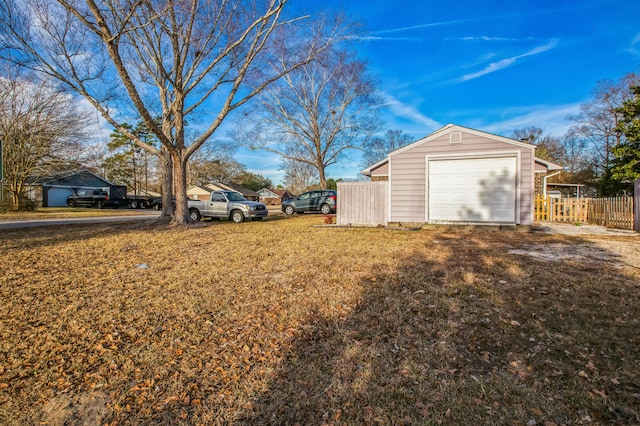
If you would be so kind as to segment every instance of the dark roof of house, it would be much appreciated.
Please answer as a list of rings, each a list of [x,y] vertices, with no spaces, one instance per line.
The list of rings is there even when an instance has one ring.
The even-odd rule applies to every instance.
[[[78,186],[76,187],[86,186],[90,187],[95,186],[115,186],[117,185],[100,176],[88,170],[81,170],[76,172],[55,177],[46,178],[41,180],[42,185],[53,186],[71,186],[69,187]]]
[[[230,190],[232,190],[240,193],[246,196],[246,195],[258,197],[256,196],[260,195],[256,192],[252,190],[237,184],[231,183],[228,183],[224,184],[216,184],[216,186],[228,188]]]
[[[270,190],[275,193],[279,196],[281,197],[285,195],[294,196],[288,190],[280,189],[276,189],[274,190]]]

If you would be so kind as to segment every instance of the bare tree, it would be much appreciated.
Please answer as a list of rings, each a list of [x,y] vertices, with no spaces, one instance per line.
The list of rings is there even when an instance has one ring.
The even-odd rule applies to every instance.
[[[246,167],[234,160],[231,156],[234,147],[218,142],[212,144],[210,143],[205,144],[202,148],[191,157],[188,166],[188,185],[206,185],[210,183],[227,183],[231,182],[245,170]]]
[[[363,149],[362,167],[366,168],[386,158],[389,153],[411,143],[413,139],[410,135],[404,133],[400,130],[388,130],[382,137],[374,137]]]
[[[19,210],[29,184],[37,183],[39,178],[49,176],[77,158],[77,153],[89,122],[87,114],[78,109],[72,97],[61,92],[45,81],[31,81],[14,76],[0,78],[0,138],[3,143],[4,168],[3,169],[4,181],[10,195],[11,209]]]
[[[279,154],[285,159],[310,165],[317,170],[321,187],[326,188],[326,168],[338,162],[349,150],[362,148],[380,126],[377,113],[382,104],[375,94],[375,81],[368,75],[365,63],[356,59],[353,52],[336,48],[324,52],[312,62],[289,73],[280,81],[263,92],[260,105],[253,113],[243,118],[245,128],[247,120],[255,125],[250,133],[244,133],[235,136],[247,141],[252,149],[263,149]]]
[[[304,154],[294,151],[300,147],[293,145],[286,148],[289,154],[288,157],[284,157],[280,168],[284,173],[284,177],[283,182],[288,190],[295,194],[300,194],[304,192],[313,184],[319,181],[317,168],[310,164],[287,158],[290,157],[299,157]]]
[[[243,105],[279,78],[309,61],[332,42],[334,32],[322,37],[322,26],[287,12],[289,0],[165,0],[0,0],[0,55],[4,58],[55,77],[68,88],[85,97],[109,123],[144,149],[160,156],[163,173],[163,215],[173,215],[173,223],[189,222],[186,192],[187,161],[218,129],[229,113]],[[142,120],[161,143],[161,149],[151,147],[121,125],[126,122]],[[185,127],[188,117],[193,122],[204,116],[208,117],[197,137],[189,144],[185,136]],[[273,62],[272,50],[277,45],[288,53]],[[172,184],[176,198],[176,210],[173,214],[170,200]]]
[[[536,156],[542,159],[558,163],[562,163],[563,158],[565,154],[563,145],[560,139],[554,136],[545,134],[542,128],[534,126],[530,126],[522,128],[516,129],[512,132],[512,138],[524,141],[533,144],[537,146],[536,152]]]
[[[554,177],[554,182],[563,183],[581,183],[590,185],[594,185],[594,169],[590,153],[588,151],[585,140],[571,130],[559,137],[557,136],[545,134],[542,128],[534,126],[524,127],[513,131],[512,136],[515,139],[521,140],[537,145],[536,156],[537,157],[563,165],[563,173]]]
[[[561,138],[561,142],[564,154],[561,161],[565,171],[569,176],[578,174],[588,169],[592,169],[592,164],[590,160],[590,156],[586,148],[586,144],[584,140],[570,131]]]
[[[593,160],[599,174],[603,174],[611,167],[611,151],[612,147],[620,145],[623,139],[624,135],[616,129],[620,123],[622,116],[618,109],[631,95],[630,87],[638,81],[639,76],[633,73],[629,73],[616,82],[605,80],[598,83],[591,100],[581,105],[579,114],[569,117],[575,124],[570,130],[572,134],[585,140],[593,154]]]

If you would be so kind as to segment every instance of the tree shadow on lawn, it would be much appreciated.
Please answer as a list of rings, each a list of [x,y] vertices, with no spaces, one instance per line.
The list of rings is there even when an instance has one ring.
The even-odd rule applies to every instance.
[[[2,230],[0,237],[0,249],[28,248],[39,249],[53,247],[69,241],[77,242],[86,241],[100,237],[114,237],[140,230],[167,229],[168,225],[155,226],[151,223],[80,223],[76,224],[52,225],[34,227],[20,228]],[[149,235],[149,240],[153,237]]]
[[[172,231],[179,229],[187,231],[200,228],[207,228],[217,226],[244,226],[228,220],[202,220],[193,224],[175,226],[170,224],[170,218],[160,218],[140,222],[110,223],[84,223],[57,225],[52,225],[1,230],[0,239],[0,249],[28,248],[39,249],[53,247],[68,242],[78,243],[104,237],[114,238],[126,234],[132,234],[128,238],[132,244],[148,244],[154,242],[154,233]],[[265,219],[269,221],[285,218],[280,216]],[[257,226],[261,222],[256,221]],[[248,221],[245,225],[253,222]]]
[[[239,417],[237,424],[501,424],[565,424],[603,423],[634,424],[640,422],[638,407],[640,396],[640,341],[638,337],[640,289],[636,278],[625,274],[614,264],[591,259],[548,261],[505,252],[504,245],[487,244],[484,234],[451,233],[438,236],[438,243],[452,251],[444,260],[417,254],[404,258],[397,269],[364,278],[362,299],[356,308],[342,317],[327,318],[314,311],[274,381]],[[572,247],[579,239],[542,236],[527,238],[544,244],[551,242]],[[495,237],[513,245],[513,235]]]

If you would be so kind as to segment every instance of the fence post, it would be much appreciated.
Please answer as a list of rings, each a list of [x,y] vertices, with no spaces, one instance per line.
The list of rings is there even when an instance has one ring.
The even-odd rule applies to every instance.
[[[640,179],[637,179],[634,184],[634,230],[640,233]]]

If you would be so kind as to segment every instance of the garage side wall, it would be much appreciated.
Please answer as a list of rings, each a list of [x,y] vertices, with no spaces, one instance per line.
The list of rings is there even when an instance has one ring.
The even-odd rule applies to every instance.
[[[384,181],[376,181],[374,182],[339,182],[337,188],[338,193],[337,200],[337,224],[343,226],[385,226],[388,222],[387,218],[388,206],[388,182]]]
[[[517,183],[519,198],[515,200],[519,205],[519,216],[515,222],[524,225],[529,225],[533,224],[534,154],[533,149],[469,133],[461,132],[459,140],[455,143],[451,143],[450,133],[446,133],[425,143],[416,143],[414,147],[398,153],[390,157],[389,165],[390,203],[389,222],[425,222],[427,215],[427,166],[426,162],[428,157],[454,155],[459,158],[464,158],[466,154],[471,158],[483,153],[513,151],[520,151],[518,177]]]

